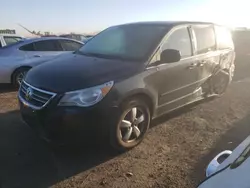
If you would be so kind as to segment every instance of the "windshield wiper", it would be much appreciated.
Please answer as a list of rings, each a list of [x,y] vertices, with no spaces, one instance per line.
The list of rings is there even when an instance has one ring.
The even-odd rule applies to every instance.
[[[94,57],[108,59],[112,59],[124,61],[128,60],[131,61],[138,61],[137,59],[125,57],[124,56],[120,56],[116,55],[118,56],[103,54],[93,53],[89,53],[83,52],[79,50],[77,51],[76,51],[73,53],[87,56]]]
[[[96,57],[100,57],[103,55],[93,53],[89,53],[83,52],[79,50],[77,51],[76,51],[73,53],[82,55],[87,56]]]
[[[242,153],[231,165],[230,168],[232,169],[236,168],[242,164],[250,155],[250,144]]]
[[[105,54],[91,53],[82,52],[78,50],[79,51],[74,52],[77,54],[88,56],[101,58],[112,59],[117,59],[124,60],[125,58],[118,56],[107,55]]]

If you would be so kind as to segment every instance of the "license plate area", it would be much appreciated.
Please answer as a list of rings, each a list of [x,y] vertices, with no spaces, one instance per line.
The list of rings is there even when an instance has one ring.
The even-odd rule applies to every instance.
[[[23,114],[25,114],[35,116],[36,112],[34,109],[33,109],[27,104],[20,101],[19,106],[20,104],[20,108]]]

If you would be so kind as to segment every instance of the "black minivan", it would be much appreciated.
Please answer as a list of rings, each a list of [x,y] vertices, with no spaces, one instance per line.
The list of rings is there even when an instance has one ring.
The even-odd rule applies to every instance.
[[[34,68],[28,72],[19,90],[19,97],[21,113],[24,121],[45,137],[51,139],[55,138],[59,135],[65,135],[75,132],[79,133],[82,128],[92,128],[107,135],[112,146],[120,150],[127,150],[139,144],[142,140],[149,127],[151,119],[158,117],[166,113],[210,96],[223,94],[231,81],[234,73],[234,65],[235,53],[230,31],[226,28],[212,23],[196,22],[142,22],[113,26],[103,31],[94,37],[76,52],[64,55]]]

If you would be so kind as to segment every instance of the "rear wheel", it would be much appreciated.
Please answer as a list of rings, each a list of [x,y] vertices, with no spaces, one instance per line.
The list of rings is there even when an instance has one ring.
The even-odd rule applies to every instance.
[[[17,69],[14,73],[12,79],[12,83],[15,87],[19,87],[21,85],[22,81],[24,78],[29,69],[30,68],[19,68],[21,69]]]
[[[114,148],[119,150],[120,151],[124,151],[132,148],[139,144],[143,139],[148,129],[150,122],[151,117],[149,108],[147,104],[143,100],[139,99],[134,99],[127,101],[121,105],[121,112],[118,118],[118,120],[112,127],[111,125],[110,136],[111,144]]]

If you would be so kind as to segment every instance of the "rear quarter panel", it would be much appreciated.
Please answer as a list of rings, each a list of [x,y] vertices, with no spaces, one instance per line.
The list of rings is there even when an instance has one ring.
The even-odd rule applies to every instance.
[[[229,50],[225,50],[221,51],[220,61],[220,65],[221,69],[225,69],[229,70],[232,65],[234,64],[235,58],[235,54],[234,50],[228,49]]]
[[[0,57],[0,83],[11,83],[11,76],[13,72],[17,69],[21,67],[29,67],[31,68],[47,62],[53,59],[58,57],[59,55],[55,56],[46,56],[39,58],[34,57],[32,58],[28,58],[25,56],[7,57]]]

